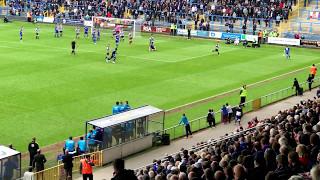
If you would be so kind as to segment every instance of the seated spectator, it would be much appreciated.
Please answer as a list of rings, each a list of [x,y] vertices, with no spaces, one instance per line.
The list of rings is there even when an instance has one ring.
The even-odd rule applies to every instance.
[[[113,163],[113,165],[114,171],[112,180],[137,180],[137,177],[135,175],[133,170],[126,170],[125,167],[124,160],[120,159],[116,159]]]

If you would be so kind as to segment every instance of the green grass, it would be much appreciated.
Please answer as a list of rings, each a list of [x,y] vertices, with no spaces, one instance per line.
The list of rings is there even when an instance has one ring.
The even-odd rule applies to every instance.
[[[0,23],[0,117],[2,130],[0,132],[0,144],[6,144],[13,143],[18,150],[25,151],[28,143],[33,136],[37,137],[41,146],[48,145],[65,139],[70,135],[77,136],[84,133],[85,121],[110,114],[112,105],[119,100],[128,100],[134,108],[148,103],[160,108],[167,109],[240,87],[243,84],[249,84],[320,62],[320,51],[312,49],[292,48],[292,60],[287,62],[283,56],[283,47],[265,45],[261,48],[257,49],[228,46],[222,44],[220,57],[212,54],[211,50],[215,44],[214,40],[194,39],[188,42],[185,38],[175,37],[155,36],[158,52],[148,52],[148,34],[136,38],[130,47],[126,41],[119,46],[117,64],[106,64],[104,60],[106,43],[110,43],[114,48],[114,41],[109,32],[103,32],[101,41],[95,46],[91,40],[82,38],[77,41],[78,47],[76,56],[70,55],[70,44],[74,36],[74,27],[65,27],[63,38],[53,38],[53,25],[40,24],[41,31],[39,40],[35,40],[34,35],[35,25],[17,22],[8,24]],[[290,86],[292,82],[290,78],[272,82],[269,86],[249,91],[249,100],[280,88]],[[233,103],[237,103],[238,97],[234,96],[217,102],[213,104],[204,105],[188,112],[190,119],[206,112],[208,106],[218,108],[227,100]],[[166,128],[176,124],[181,113],[169,116],[165,124]],[[22,24],[25,30],[23,43],[19,41],[19,29]],[[306,71],[298,76],[306,80]]]

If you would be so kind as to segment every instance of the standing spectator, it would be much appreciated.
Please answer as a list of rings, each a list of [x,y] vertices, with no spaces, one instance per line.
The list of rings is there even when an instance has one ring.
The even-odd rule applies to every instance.
[[[73,161],[73,156],[70,154],[69,153],[67,149],[65,152],[65,154],[62,158],[62,162],[64,163],[64,168],[65,172],[66,180],[72,179],[72,175]]]
[[[47,161],[44,155],[42,153],[41,155],[41,150],[39,149],[38,148],[37,153],[34,157],[33,164],[32,164],[34,169],[35,168],[36,168],[36,172],[38,172],[44,170],[44,165],[46,162]]]
[[[233,112],[231,105],[230,106],[227,102],[226,105],[226,106],[228,113],[228,120],[230,124],[232,118]]]
[[[209,109],[207,116],[207,121],[209,125],[209,127],[212,127],[213,121],[213,114],[210,112],[213,110]]]
[[[242,115],[242,110],[240,106],[236,109],[236,110],[235,125],[237,121],[239,125],[240,126],[241,119]]]
[[[244,86],[240,89],[240,106],[246,107],[245,106],[246,99],[247,95],[247,92],[246,85],[242,85]]]
[[[93,167],[94,165],[93,160],[91,160],[89,155],[86,155],[85,158],[80,160],[80,174],[82,174],[83,180],[88,180],[86,179],[93,180]]]
[[[114,172],[113,174],[113,178],[110,180],[137,180],[137,177],[135,175],[133,170],[126,170],[125,167],[124,160],[120,159],[116,159],[113,163]]]
[[[23,178],[23,180],[34,180],[34,173],[32,171],[32,167],[30,167],[29,166],[28,171],[25,172]]]
[[[83,137],[80,137],[80,139],[77,144],[77,154],[80,155],[85,153],[87,149],[86,144],[86,143]]]
[[[292,88],[295,88],[295,93],[296,97],[299,93],[300,96],[300,90],[301,92],[300,87],[298,80],[295,78],[294,77],[294,82]]]
[[[310,92],[312,88],[313,78],[311,74],[310,73],[307,79],[307,81],[309,90]]]
[[[190,125],[188,120],[185,114],[183,114],[181,119],[179,123],[179,125],[182,124],[184,124],[186,133],[186,137],[187,139],[189,134],[190,134],[192,138],[192,134]]]
[[[253,35],[257,34],[256,33],[257,26],[255,22],[253,25]],[[258,43],[260,44],[259,41]]]
[[[35,137],[31,139],[33,140],[29,143],[28,148],[30,159],[29,166],[32,166],[32,164],[34,157],[37,153],[37,151],[39,148],[39,146],[37,142],[36,144],[36,139]]]
[[[70,136],[69,139],[66,140],[64,150],[68,150],[69,153],[73,153],[75,150],[75,143],[72,138],[72,136]]]
[[[243,34],[246,34],[246,30],[247,28],[246,24],[243,24],[242,28],[243,32]]]
[[[262,42],[262,40],[263,34],[261,30],[259,30],[258,35],[258,43],[261,44]]]
[[[224,124],[226,124],[228,120],[228,111],[225,105],[223,105],[221,109],[221,119]]]
[[[310,73],[312,76],[313,79],[315,77],[317,72],[317,68],[316,68],[315,64],[313,64],[310,69]]]

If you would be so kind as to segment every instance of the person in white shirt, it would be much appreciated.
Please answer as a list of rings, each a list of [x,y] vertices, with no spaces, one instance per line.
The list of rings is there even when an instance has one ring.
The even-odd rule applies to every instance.
[[[34,175],[34,173],[32,171],[32,167],[30,167],[29,166],[28,171],[25,172],[23,178],[23,180],[35,180]]]
[[[234,45],[238,46],[240,42],[239,38],[237,37],[234,42]]]
[[[230,106],[227,102],[226,104],[226,106],[228,113],[228,120],[230,124],[232,116],[233,115],[233,111],[231,105]]]

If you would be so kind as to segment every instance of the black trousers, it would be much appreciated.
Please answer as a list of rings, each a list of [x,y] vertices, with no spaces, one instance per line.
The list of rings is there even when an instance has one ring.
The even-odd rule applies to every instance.
[[[29,153],[30,160],[29,165],[29,166],[33,166],[32,165],[34,158],[35,154],[31,154]]]
[[[309,91],[313,90],[312,89],[312,82],[309,82],[308,85]]]
[[[93,174],[83,174],[83,180],[89,180],[87,179],[92,180],[93,180]]]
[[[188,123],[185,127],[186,135],[187,138],[189,134],[192,135],[191,129],[189,124]]]
[[[240,105],[244,105],[242,106],[246,105],[244,104],[246,100],[246,97],[245,96],[241,96],[240,99]]]
[[[66,169],[65,170],[65,174],[66,180],[70,180],[69,179],[71,180],[72,178],[72,168],[68,168]]]

